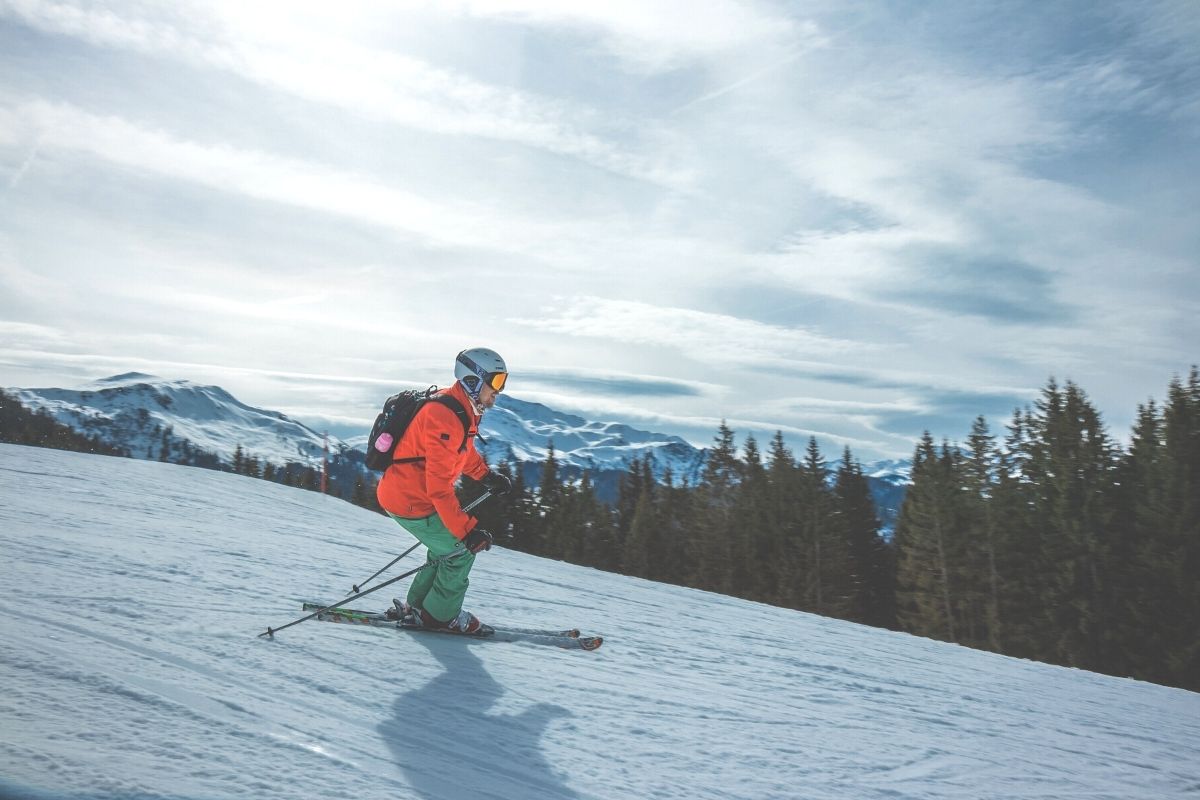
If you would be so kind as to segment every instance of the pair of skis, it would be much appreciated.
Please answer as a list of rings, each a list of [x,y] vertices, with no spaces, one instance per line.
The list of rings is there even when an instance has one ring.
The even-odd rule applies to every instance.
[[[411,618],[395,619],[384,613],[341,608],[328,608],[318,603],[304,602],[303,611],[316,612],[315,619],[329,622],[364,625],[414,633],[439,633],[452,636],[495,641],[522,642],[589,651],[597,650],[604,640],[599,636],[583,636],[578,629],[561,630],[485,625],[475,634],[464,634],[444,629],[429,628],[413,623]]]

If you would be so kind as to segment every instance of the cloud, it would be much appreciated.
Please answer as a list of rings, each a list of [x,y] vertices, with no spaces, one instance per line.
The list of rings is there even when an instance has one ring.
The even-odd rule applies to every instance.
[[[69,339],[62,330],[48,325],[7,320],[0,320],[0,335],[9,348],[20,348],[58,346],[67,344]]]
[[[1100,90],[1098,99],[1106,108],[1130,106],[1130,99],[1122,93],[1132,88],[1133,99],[1140,104],[1139,111],[1157,115],[1165,121],[1184,120],[1194,126],[1200,122],[1200,56],[1194,43],[1200,38],[1200,16],[1191,0],[1149,0],[1136,6],[1118,6],[1115,14],[1133,33],[1124,58],[1112,60],[1113,68],[1102,70],[1099,82]]]
[[[598,36],[606,48],[632,69],[655,72],[679,69],[685,62],[717,56],[732,50],[761,45],[765,42],[786,42],[815,37],[816,25],[784,16],[764,4],[746,1],[712,0],[699,4],[685,0],[661,0],[654,2],[639,0],[613,0],[603,3],[564,3],[551,0],[467,0],[457,5],[472,15],[519,21],[525,24],[577,29]]]
[[[889,368],[881,366],[862,367],[850,366],[834,362],[795,360],[791,364],[774,371],[782,375],[864,389],[886,391],[891,396],[901,396],[914,398],[931,397],[969,397],[1006,398],[1012,400],[1028,399],[1036,393],[1030,388],[977,381],[973,375],[958,375],[937,371],[922,371],[907,369],[900,365]]]
[[[721,390],[720,386],[694,381],[687,381],[653,376],[577,370],[525,368],[514,374],[513,389],[518,384],[527,384],[533,387],[542,385],[563,388],[575,393],[600,394],[623,397],[660,397],[667,398],[698,397]]]
[[[118,116],[93,114],[72,105],[35,100],[0,108],[0,128],[26,131],[29,136],[40,137],[42,149],[82,154],[158,176],[205,186],[210,189],[309,209],[448,244],[503,251],[554,238],[561,230],[551,225],[507,217],[492,209],[458,202],[451,207],[361,176],[262,152],[182,140],[161,131],[144,128]]]
[[[1053,271],[1006,259],[990,259],[958,253],[940,253],[933,251],[922,257],[914,252],[912,260],[921,262],[913,268],[923,274],[920,283],[894,281],[874,291],[879,297],[953,314],[968,314],[1007,324],[1039,324],[1068,325],[1078,316],[1078,309],[1056,297]]]
[[[513,318],[512,323],[562,335],[596,338],[629,344],[679,351],[692,364],[732,363],[743,364],[775,364],[807,354],[843,353],[864,349],[863,345],[820,335],[800,328],[766,324],[726,315],[638,302],[579,296],[567,302],[557,315],[538,318]]]
[[[37,156],[40,146],[40,142],[35,142],[30,146],[26,156],[17,167],[9,178],[7,187],[10,191],[16,188],[33,164]]]
[[[27,0],[0,9],[39,30],[81,39],[95,45],[121,49],[226,71],[265,87],[318,103],[440,135],[469,136],[512,142],[580,160],[620,174],[663,185],[686,183],[687,177],[667,162],[644,157],[623,147],[614,136],[592,130],[617,131],[627,141],[645,127],[569,100],[549,98],[493,84],[401,54],[342,39],[326,8],[319,4],[219,3],[188,3],[172,10],[131,4],[102,8],[66,2]],[[378,15],[378,6],[360,8],[366,18]],[[409,24],[403,17],[388,24]]]

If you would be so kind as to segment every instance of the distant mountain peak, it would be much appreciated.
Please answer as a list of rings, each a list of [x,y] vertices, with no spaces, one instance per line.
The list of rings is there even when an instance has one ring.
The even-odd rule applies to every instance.
[[[238,448],[260,459],[281,466],[292,462],[317,467],[323,458],[324,442],[319,434],[280,413],[245,405],[219,386],[204,386],[184,379],[169,380],[139,372],[130,372],[91,382],[79,389],[17,389],[16,396],[24,406],[43,410],[74,429],[123,448],[139,458],[157,458],[167,444],[201,453],[230,464]]]
[[[134,371],[99,379],[92,382],[94,386],[102,386],[108,388],[119,385],[123,385],[148,382],[160,382],[163,380],[157,376],[145,373]]]

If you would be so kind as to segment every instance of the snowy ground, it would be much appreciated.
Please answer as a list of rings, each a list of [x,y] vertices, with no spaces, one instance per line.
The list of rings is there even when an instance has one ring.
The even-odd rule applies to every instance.
[[[417,798],[421,800],[568,798],[1200,798],[1200,694],[1005,658],[704,593],[589,570],[497,549],[478,558],[468,605],[486,620],[533,625],[574,625],[607,637],[596,653],[304,622],[268,642],[255,634],[299,616],[302,599],[336,599],[412,542],[389,521],[340,501],[251,479],[177,466],[0,445],[0,795],[42,798]],[[354,604],[382,608],[391,590]]]

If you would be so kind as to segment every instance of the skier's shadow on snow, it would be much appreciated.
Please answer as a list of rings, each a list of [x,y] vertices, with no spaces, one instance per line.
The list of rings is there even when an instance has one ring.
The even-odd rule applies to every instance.
[[[441,640],[432,634],[411,637],[425,646],[445,669],[421,687],[401,694],[393,705],[393,716],[378,727],[416,796],[428,800],[474,800],[480,796],[508,798],[579,798],[545,757],[541,742],[550,722],[572,715],[566,708],[546,703],[529,704],[516,713],[495,712],[493,708],[507,690],[490,676],[474,649],[491,644]]]

